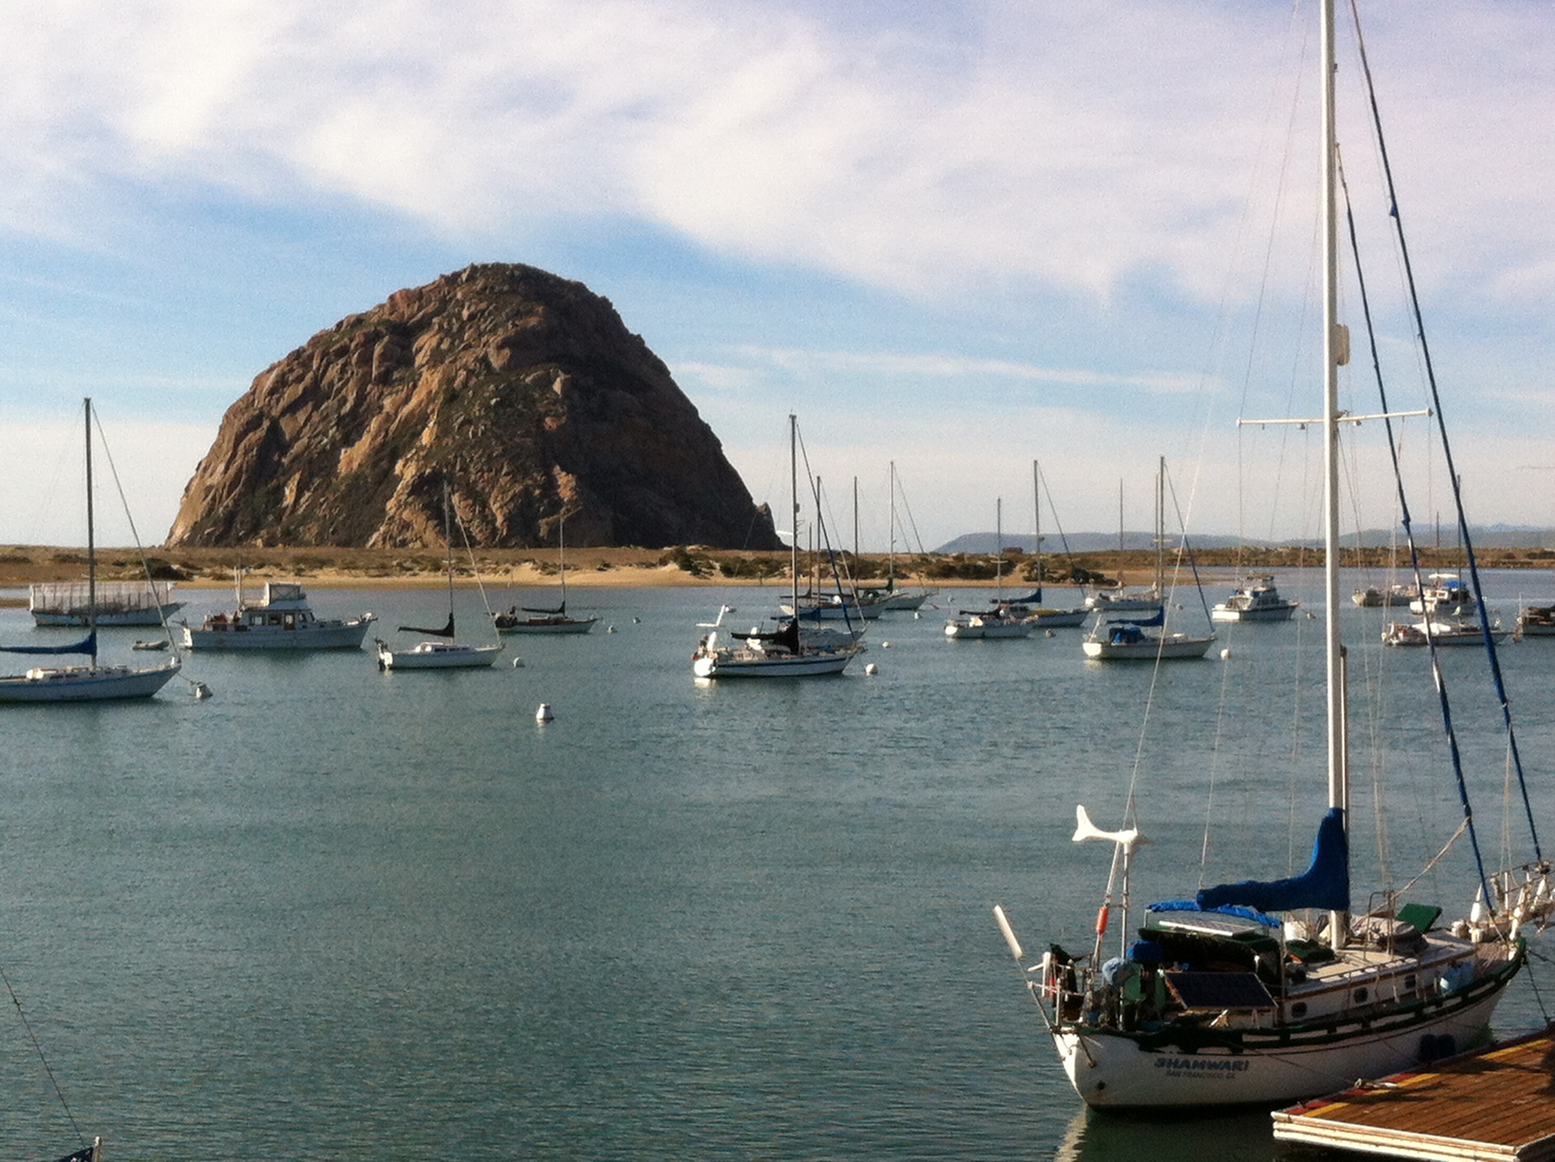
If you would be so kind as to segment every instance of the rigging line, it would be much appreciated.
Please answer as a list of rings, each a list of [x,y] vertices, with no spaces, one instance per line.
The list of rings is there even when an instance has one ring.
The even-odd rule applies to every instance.
[[[1509,702],[1489,621],[1489,616],[1462,499],[1458,476],[1450,446],[1437,383],[1426,337],[1423,319],[1381,123],[1380,113],[1355,1],[1351,0],[1360,63],[1365,81],[1379,153],[1386,180],[1389,203],[1408,288],[1408,297],[1437,422],[1463,546],[1466,557],[1482,635],[1511,753],[1515,767],[1536,857],[1542,862],[1543,857],[1512,721]]]
[[[452,515],[454,523],[460,531],[463,543],[470,561],[471,569],[489,619],[493,612],[487,598],[487,594],[478,569],[467,529],[455,510]],[[565,510],[561,516],[565,520]]]
[[[98,415],[94,404],[92,408],[92,416],[98,435],[98,444],[108,464],[113,481],[140,560],[152,592],[153,600],[157,602],[159,619],[166,634],[175,657],[180,656],[177,646],[167,622],[167,617],[162,607],[167,603],[158,595],[155,581],[152,577],[149,561],[142,545],[119,477]]]
[[[1038,467],[1038,479],[1042,489],[1046,496],[1050,512],[1065,555],[1068,559],[1072,570],[1074,564],[1073,555],[1067,542],[1067,538],[1060,521],[1056,507],[1051,496],[1051,490],[1041,469]],[[1040,541],[1036,547],[1036,552],[1041,553]]]
[[[22,1007],[20,1000],[3,968],[0,966],[0,979],[9,995],[28,1038],[37,1054],[45,1072],[77,1137],[84,1142],[85,1138],[54,1073],[28,1020]]]
[[[1336,175],[1343,198],[1362,309],[1385,428],[1415,585],[1424,600],[1424,592],[1416,543],[1394,436],[1392,419],[1387,416],[1388,409],[1386,389],[1380,365],[1380,358],[1359,253],[1357,232],[1347,183],[1340,159],[1336,158]],[[1461,806],[1485,899],[1492,898],[1481,854],[1454,724],[1429,611],[1422,615],[1429,660]]]

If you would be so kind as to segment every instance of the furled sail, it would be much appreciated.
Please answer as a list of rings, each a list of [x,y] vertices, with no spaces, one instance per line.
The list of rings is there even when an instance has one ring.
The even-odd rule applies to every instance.
[[[82,654],[95,655],[97,651],[96,634],[94,630],[84,639],[76,643],[59,646],[25,645],[0,645],[0,652],[45,655]]]
[[[1198,892],[1196,899],[1200,908],[1210,909],[1229,904],[1240,904],[1266,912],[1287,911],[1304,908],[1343,912],[1349,910],[1349,877],[1347,839],[1342,808],[1330,808],[1319,826],[1309,867],[1302,875],[1270,882],[1246,881],[1215,886]]]
[[[444,627],[435,629],[410,626],[398,626],[399,631],[404,632],[422,633],[427,635],[452,639],[455,635],[455,626],[454,617],[451,612],[448,621]]]

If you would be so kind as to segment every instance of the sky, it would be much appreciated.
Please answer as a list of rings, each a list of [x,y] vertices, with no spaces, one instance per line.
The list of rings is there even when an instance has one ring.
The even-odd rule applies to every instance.
[[[1241,419],[1316,415],[1316,4],[1245,0],[1127,0],[1094,6],[1045,0],[718,0],[333,0],[9,0],[0,7],[0,486],[0,543],[83,544],[79,401],[91,395],[140,541],[160,542],[225,410],[265,368],[337,320],[472,262],[522,261],[586,283],[661,355],[757,498],[782,505],[787,484],[786,415],[797,413],[811,471],[822,476],[831,525],[851,541],[853,477],[865,551],[889,542],[888,466],[893,462],[913,528],[896,532],[897,547],[934,546],[966,531],[1033,528],[1033,460],[1045,480],[1043,531],[1111,531],[1150,526],[1157,458],[1167,457],[1174,527],[1253,538],[1316,535],[1320,449],[1310,429],[1237,427]],[[1555,16],[1543,1],[1366,3],[1360,18],[1454,462],[1473,523],[1555,525],[1555,441],[1547,385],[1555,296]],[[1391,407],[1422,407],[1424,387],[1359,77],[1355,29],[1345,8],[1339,41],[1340,136]],[[1346,444],[1346,523],[1385,529],[1398,515],[1381,425],[1367,424]],[[1451,516],[1441,442],[1419,418],[1401,423],[1409,503],[1417,520]],[[1344,377],[1345,407],[1374,413],[1378,396],[1352,273],[1342,295],[1357,357]],[[101,505],[100,540],[126,543],[115,505]]]

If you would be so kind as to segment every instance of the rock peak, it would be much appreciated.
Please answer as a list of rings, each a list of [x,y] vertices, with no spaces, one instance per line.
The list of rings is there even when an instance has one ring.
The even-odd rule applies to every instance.
[[[538,547],[556,544],[558,522],[565,516],[567,543],[586,546],[705,544],[733,548],[781,548],[766,508],[757,508],[711,430],[642,338],[628,330],[610,303],[580,283],[520,264],[479,264],[444,275],[424,286],[399,290],[372,310],[348,316],[262,372],[226,414],[215,442],[189,483],[167,542],[171,545],[441,546],[441,488],[447,479],[460,520],[473,542],[490,547]]]

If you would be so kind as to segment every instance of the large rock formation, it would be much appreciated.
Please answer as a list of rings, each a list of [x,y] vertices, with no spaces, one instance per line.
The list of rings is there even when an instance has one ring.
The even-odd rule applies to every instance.
[[[780,548],[770,515],[756,506],[711,431],[642,338],[629,332],[609,302],[576,283],[526,265],[475,265],[422,287],[398,291],[373,310],[346,318],[262,373],[225,415],[217,439],[188,485],[167,542],[171,545],[441,546],[441,487],[447,478],[458,515],[473,543],[491,547],[534,547],[556,544],[558,518],[565,516],[567,543],[583,546],[705,544],[723,547]]]

